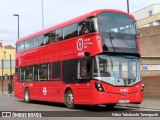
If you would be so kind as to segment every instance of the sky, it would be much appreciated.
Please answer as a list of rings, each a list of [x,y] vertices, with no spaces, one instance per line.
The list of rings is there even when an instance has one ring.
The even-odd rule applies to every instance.
[[[11,45],[15,46],[16,41],[18,36],[18,24],[17,17],[12,15],[15,14],[19,14],[20,36],[20,38],[28,35],[41,30],[43,29],[42,20],[42,1],[43,1],[44,23],[44,28],[47,28],[55,25],[84,14],[98,9],[116,9],[124,11],[127,11],[127,0],[0,0],[0,40],[4,41],[3,45]],[[138,10],[151,5],[154,4],[160,4],[160,0],[129,0],[130,6],[130,13],[132,13]]]

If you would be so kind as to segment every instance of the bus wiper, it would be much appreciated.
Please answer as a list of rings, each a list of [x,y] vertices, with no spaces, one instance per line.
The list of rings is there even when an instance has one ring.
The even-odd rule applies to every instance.
[[[116,52],[115,48],[114,48],[112,40],[114,40],[114,39],[110,32],[107,32],[109,36],[110,41],[113,49],[114,49],[114,52]]]

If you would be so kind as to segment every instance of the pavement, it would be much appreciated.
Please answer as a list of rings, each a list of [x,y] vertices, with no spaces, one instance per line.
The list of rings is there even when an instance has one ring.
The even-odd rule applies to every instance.
[[[156,110],[160,111],[160,98],[151,98],[147,97],[146,99],[146,97],[142,100],[144,101],[140,104],[118,104],[118,106],[132,107],[137,108],[141,108],[151,110],[155,111],[154,110],[158,111]]]
[[[140,104],[118,104],[118,106],[128,107],[139,108],[147,109],[151,110],[155,110],[158,111],[156,110],[160,111],[160,97],[158,98],[152,98],[146,97],[142,100],[144,101]],[[1,90],[0,92],[0,97],[1,95],[6,96],[14,96],[14,92],[11,93],[13,94],[8,94],[8,91],[3,91],[3,95]]]
[[[2,95],[2,91],[0,91],[0,95],[9,96],[14,96],[14,94],[13,90],[11,94],[9,94],[8,91],[3,91],[3,93]]]

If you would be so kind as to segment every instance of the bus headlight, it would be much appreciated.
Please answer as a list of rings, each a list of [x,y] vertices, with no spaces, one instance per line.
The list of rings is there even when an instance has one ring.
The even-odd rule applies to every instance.
[[[104,92],[104,91],[103,87],[101,83],[95,82],[95,88],[100,92]]]

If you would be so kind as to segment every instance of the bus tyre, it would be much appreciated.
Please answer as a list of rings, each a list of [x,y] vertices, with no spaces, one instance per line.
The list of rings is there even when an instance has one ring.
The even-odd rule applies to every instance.
[[[65,102],[64,102],[67,107],[67,108],[72,109],[75,107],[74,102],[74,96],[72,90],[68,90],[65,94]]]
[[[117,105],[115,104],[106,104],[105,106],[109,109],[111,109],[115,107]]]
[[[24,101],[27,103],[31,102],[30,101],[30,93],[28,88],[25,89],[24,97]]]

